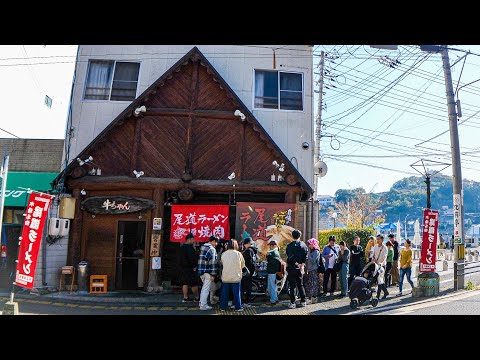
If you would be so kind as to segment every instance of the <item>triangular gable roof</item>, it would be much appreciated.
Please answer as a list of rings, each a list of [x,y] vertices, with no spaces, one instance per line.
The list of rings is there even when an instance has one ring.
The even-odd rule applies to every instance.
[[[246,116],[246,122],[252,126],[253,130],[259,134],[261,139],[263,139],[267,147],[273,150],[276,155],[281,158],[281,162],[285,163],[297,178],[304,190],[310,194],[314,191],[297,169],[274,141],[249,109],[238,96],[198,48],[194,47],[178,61],[158,79],[150,86],[123,111],[94,139],[75,158],[83,158],[93,150],[94,146],[109,134],[113,128],[119,125],[127,118],[133,115],[133,111],[140,106],[151,97],[155,93],[157,88],[162,85],[167,79],[171,78],[173,73],[179,71],[182,66],[188,64],[189,59],[194,62],[200,60],[200,63],[207,68],[207,72],[212,75],[214,79],[220,83],[222,88],[226,91],[228,97],[231,97],[241,110]],[[53,183],[55,187],[60,180],[74,168],[77,163],[72,161],[55,179]]]

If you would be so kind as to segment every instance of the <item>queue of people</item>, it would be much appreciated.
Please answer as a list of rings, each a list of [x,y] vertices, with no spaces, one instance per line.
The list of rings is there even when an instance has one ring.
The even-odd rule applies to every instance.
[[[400,292],[397,296],[402,296],[404,276],[412,287],[415,287],[411,279],[412,258],[411,241],[407,239],[401,252],[393,234],[388,235],[389,239],[384,245],[384,235],[370,236],[365,251],[360,244],[360,238],[356,236],[350,246],[341,240],[337,246],[335,235],[330,236],[328,244],[320,251],[318,240],[313,238],[305,242],[301,240],[302,233],[296,229],[292,233],[293,241],[286,246],[286,262],[282,261],[276,240],[268,241],[269,250],[266,255],[267,263],[267,286],[271,305],[278,303],[277,282],[286,274],[288,283],[290,303],[288,307],[292,309],[316,303],[319,296],[334,295],[338,275],[340,286],[340,298],[348,295],[350,285],[355,277],[360,275],[362,268],[362,258],[367,262],[373,262],[379,266],[377,281],[378,286],[376,295],[379,299],[383,291],[383,300],[390,295],[387,287],[398,284]],[[181,245],[179,262],[183,296],[182,302],[198,301],[200,310],[209,310],[213,308],[208,302],[213,305],[220,301],[220,310],[225,311],[229,305],[237,311],[242,311],[247,307],[252,306],[252,278],[255,272],[255,263],[258,255],[252,238],[244,232],[242,241],[232,240],[221,240],[214,236],[202,245],[197,258],[194,246],[194,235],[190,233],[186,237],[186,242]],[[188,288],[192,289],[194,299],[188,297]],[[202,284],[201,292],[198,291],[199,279]],[[323,283],[320,282],[320,274],[323,274]],[[400,268],[397,264],[400,258]]]

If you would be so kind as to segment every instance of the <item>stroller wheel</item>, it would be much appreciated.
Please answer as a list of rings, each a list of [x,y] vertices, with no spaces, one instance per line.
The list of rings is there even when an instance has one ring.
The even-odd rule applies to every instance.
[[[353,309],[356,309],[357,308],[359,303],[357,299],[352,299],[350,303],[350,307]]]
[[[377,306],[379,301],[378,299],[373,297],[370,301],[371,305],[374,307],[376,307]]]

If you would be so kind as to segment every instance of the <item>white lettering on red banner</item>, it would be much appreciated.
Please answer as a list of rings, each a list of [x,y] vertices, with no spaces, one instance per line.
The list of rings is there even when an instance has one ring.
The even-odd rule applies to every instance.
[[[18,256],[18,260],[16,272],[15,284],[24,288],[32,289],[40,244],[48,210],[51,202],[51,197],[47,195],[31,193],[28,201],[28,205],[26,211],[27,215],[24,222]]]
[[[424,210],[423,235],[421,252],[420,267],[420,272],[435,272],[436,254],[438,231],[438,227],[439,211],[426,209]]]
[[[230,238],[229,205],[172,205],[171,229],[170,238],[171,242],[184,242],[186,235],[190,232],[195,235],[195,241],[202,242],[208,241],[209,237],[213,235],[222,238]]]

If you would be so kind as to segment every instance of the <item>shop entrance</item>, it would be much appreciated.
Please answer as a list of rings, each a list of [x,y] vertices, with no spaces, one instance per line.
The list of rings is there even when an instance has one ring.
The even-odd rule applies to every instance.
[[[118,221],[118,228],[116,262],[116,289],[121,290],[136,290],[143,287],[144,277],[144,260],[145,246],[146,222],[142,221]]]

